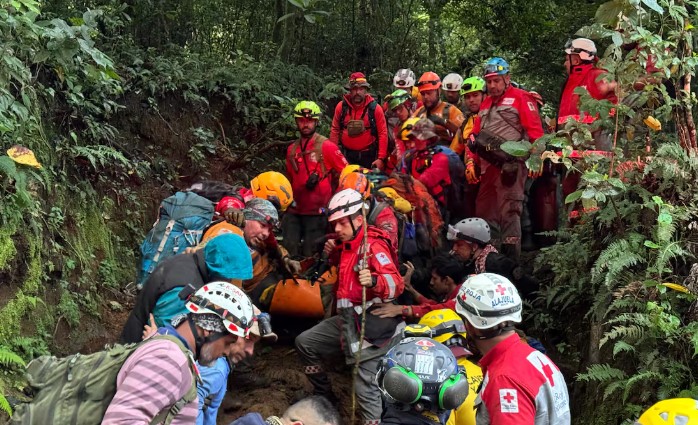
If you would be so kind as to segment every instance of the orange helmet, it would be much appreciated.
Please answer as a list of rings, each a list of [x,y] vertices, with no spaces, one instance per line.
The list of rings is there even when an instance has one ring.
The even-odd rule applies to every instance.
[[[273,171],[269,171],[261,174],[254,178],[250,183],[251,189],[255,197],[265,199],[271,202],[281,211],[285,211],[293,202],[293,194],[290,181],[281,173]]]
[[[348,189],[352,189],[357,191],[362,195],[364,199],[368,198],[371,192],[372,185],[365,174],[360,170],[356,170],[358,171],[348,173],[340,180],[338,190]]]
[[[440,77],[434,72],[429,71],[422,74],[422,75],[416,85],[420,93],[426,91],[439,89],[442,86]]]

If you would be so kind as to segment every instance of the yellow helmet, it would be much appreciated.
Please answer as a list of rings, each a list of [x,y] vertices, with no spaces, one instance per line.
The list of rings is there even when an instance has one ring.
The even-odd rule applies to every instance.
[[[419,324],[428,326],[433,332],[432,338],[438,342],[444,343],[455,336],[460,334],[464,339],[466,335],[465,326],[459,315],[454,311],[450,309],[438,309],[425,314],[419,322]]]
[[[360,171],[362,167],[359,165],[354,164],[350,164],[346,166],[345,166],[340,175],[338,180],[340,181],[347,175],[351,173]]]
[[[293,193],[290,181],[281,173],[273,171],[269,171],[260,174],[250,182],[251,189],[255,197],[265,199],[271,202],[281,211],[285,211],[293,202]]]
[[[409,141],[409,136],[416,123],[422,118],[419,117],[411,117],[406,120],[402,125],[399,133],[401,140],[405,141]]]
[[[698,425],[698,400],[690,398],[676,398],[659,401],[642,414],[635,425],[673,425],[677,424],[686,425]]]
[[[379,189],[380,195],[384,196],[392,200],[393,206],[398,212],[405,214],[409,214],[413,208],[411,204],[406,200],[399,195],[393,188],[389,187],[384,187]]]

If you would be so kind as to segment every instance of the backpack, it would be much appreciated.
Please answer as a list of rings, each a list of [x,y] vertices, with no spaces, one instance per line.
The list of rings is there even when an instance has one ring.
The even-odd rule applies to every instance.
[[[362,113],[361,120],[363,120],[364,116],[368,115],[370,131],[376,142],[378,139],[378,131],[375,116],[375,111],[378,104],[375,100],[372,100],[366,107]],[[341,147],[341,139],[343,131],[345,127],[345,119],[350,109],[350,107],[344,98],[342,101],[342,108],[340,113],[339,122],[339,143]]]
[[[448,159],[449,176],[451,181],[450,185],[443,187],[445,194],[447,204],[450,211],[459,211],[463,208],[465,188],[465,167],[464,163],[457,153],[447,147],[438,145],[430,148],[430,154],[434,155],[438,153],[442,153],[446,155]],[[413,155],[406,155],[404,159],[404,166],[409,175],[412,171],[412,165]]]
[[[298,172],[299,168],[299,165],[295,158],[295,154],[298,150],[301,155],[306,155],[310,153],[314,153],[316,155],[316,159],[321,169],[323,178],[327,173],[324,161],[324,157],[322,151],[323,143],[328,139],[325,137],[316,133],[315,133],[313,137],[313,150],[303,152],[300,148],[300,139],[296,140],[293,144],[291,150],[292,153],[290,162],[295,172]],[[307,167],[307,160],[304,161]],[[310,172],[308,169],[308,175]]]
[[[189,192],[178,192],[162,201],[159,211],[159,217],[141,245],[142,260],[140,273],[137,284],[140,290],[161,260],[184,251],[188,247],[196,246],[202,238],[203,232],[211,223],[214,213],[214,206],[213,202],[195,193]]]
[[[43,356],[31,361],[27,367],[27,379],[35,394],[31,401],[18,406],[11,420],[12,425],[22,425],[49,424],[56,425],[93,425],[101,423],[106,412],[116,392],[116,380],[122,365],[137,348],[156,339],[166,339],[176,343],[179,348],[190,359],[189,364],[192,374],[196,376],[194,361],[189,351],[176,336],[158,335],[139,343],[123,345],[117,344],[102,351],[87,355],[77,354],[63,358],[57,358],[53,356]],[[183,407],[197,398],[196,378],[188,392],[169,409],[160,413],[152,420],[150,424],[169,424]]]

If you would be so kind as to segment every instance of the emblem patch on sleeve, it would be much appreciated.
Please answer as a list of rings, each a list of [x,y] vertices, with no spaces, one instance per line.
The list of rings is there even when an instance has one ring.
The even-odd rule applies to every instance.
[[[501,413],[519,413],[518,401],[517,394],[517,390],[513,389],[499,389],[500,402],[501,408]]]
[[[385,266],[392,263],[390,259],[385,253],[381,252],[377,254],[376,255],[375,259],[376,258],[380,265]]]

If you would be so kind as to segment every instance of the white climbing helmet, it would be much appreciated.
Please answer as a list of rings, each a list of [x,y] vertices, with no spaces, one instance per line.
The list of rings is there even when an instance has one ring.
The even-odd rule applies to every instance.
[[[240,289],[231,283],[222,281],[215,281],[204,285],[199,289],[187,300],[186,307],[192,314],[215,314],[221,318],[225,327],[228,332],[239,337],[247,337],[253,324],[254,316],[254,308],[252,303],[248,296]]]
[[[597,54],[597,50],[595,44],[592,40],[585,38],[579,38],[568,41],[565,46],[565,51],[568,55],[571,54],[579,54],[581,61],[593,61]]]
[[[445,76],[442,82],[442,89],[446,91],[460,91],[463,83],[463,78],[459,74],[455,73],[450,73]]]
[[[464,240],[482,245],[485,245],[490,242],[491,236],[490,227],[486,220],[479,218],[467,218],[453,225],[448,225],[447,238],[449,241]]]
[[[397,88],[405,89],[403,88],[409,88],[415,85],[416,77],[413,71],[409,69],[399,69],[396,73],[393,79],[393,85]]]
[[[330,200],[328,206],[328,221],[333,222],[343,217],[350,216],[360,211],[362,207],[369,207],[365,203],[362,195],[357,191],[353,189],[344,189],[334,195]]]
[[[482,330],[492,328],[501,323],[506,322],[521,323],[522,301],[516,288],[507,278],[493,273],[483,273],[471,276],[462,284],[457,297],[456,312],[467,320],[474,327]]]

